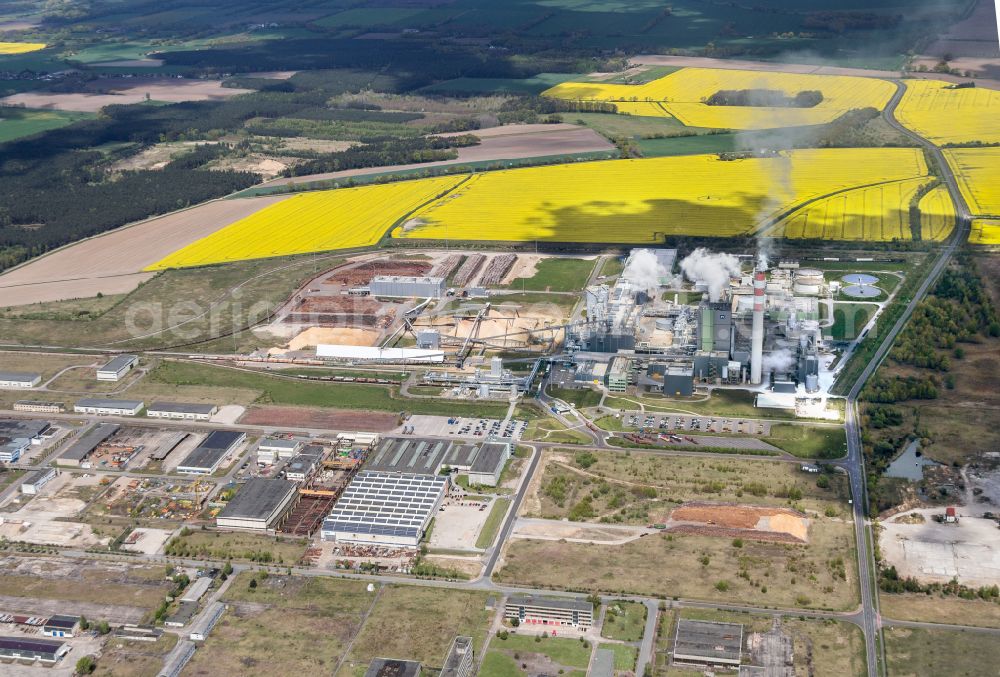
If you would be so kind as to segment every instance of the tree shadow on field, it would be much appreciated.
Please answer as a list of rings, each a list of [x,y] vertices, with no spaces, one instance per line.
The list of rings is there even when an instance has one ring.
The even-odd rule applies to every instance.
[[[740,237],[753,233],[766,202],[766,195],[736,194],[741,206],[714,204],[722,200],[709,194],[695,200],[667,199],[644,200],[640,210],[634,202],[592,201],[566,207],[550,208],[545,203],[539,206],[549,217],[544,225],[538,222],[538,239],[565,242],[595,242],[639,244],[661,244],[673,237]]]

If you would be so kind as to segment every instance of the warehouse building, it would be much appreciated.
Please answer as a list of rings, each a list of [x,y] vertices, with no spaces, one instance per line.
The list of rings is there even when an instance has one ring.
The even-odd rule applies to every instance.
[[[472,677],[474,670],[474,650],[472,638],[467,636],[456,636],[450,647],[439,677]]]
[[[0,420],[0,462],[9,464],[18,462],[22,456],[32,444],[41,444],[43,434],[49,430],[50,424],[46,421]]]
[[[180,602],[176,611],[164,620],[164,625],[177,628],[185,626],[194,618],[198,611],[198,604],[193,602]]]
[[[36,495],[42,487],[56,477],[57,473],[55,468],[50,467],[33,471],[27,474],[22,481],[20,488],[21,493],[27,495]]]
[[[41,380],[41,375],[37,373],[6,371],[0,371],[0,389],[30,389],[40,384]]]
[[[78,413],[94,415],[135,416],[141,411],[144,406],[143,401],[120,400],[97,398],[83,398],[76,402],[74,406],[74,411]]]
[[[134,368],[138,363],[138,357],[134,355],[119,355],[114,358],[103,366],[97,369],[96,376],[98,381],[109,381],[114,382],[118,381]]]
[[[22,455],[27,451],[31,443],[29,439],[24,437],[10,437],[0,436],[0,463],[4,463],[8,464],[17,463]]]
[[[67,615],[54,615],[45,622],[42,628],[43,635],[51,637],[66,638],[73,638],[80,622],[80,617]]]
[[[251,478],[239,489],[234,497],[216,516],[216,525],[221,528],[242,529],[256,531],[271,531],[277,529],[298,499],[297,484],[291,480],[283,479]]]
[[[446,468],[469,476],[469,483],[474,485],[497,486],[504,467],[512,452],[512,446],[508,443],[491,442],[471,444],[460,444],[442,440],[414,438],[386,438],[369,457],[365,465],[366,470],[385,472],[438,475]]]
[[[235,451],[246,439],[246,434],[242,432],[224,431],[213,431],[206,437],[204,441],[187,456],[177,467],[177,472],[187,474],[212,474],[217,470],[226,456]]]
[[[36,661],[49,664],[53,664],[59,661],[70,649],[69,645],[64,642],[56,640],[48,640],[20,637],[0,637],[0,658],[5,659]]]
[[[374,658],[365,673],[365,677],[419,677],[421,670],[421,663],[416,661],[379,658]]]
[[[213,405],[182,403],[158,402],[150,405],[146,413],[147,417],[181,420],[191,420],[208,421],[218,411],[218,407]]]
[[[56,463],[63,465],[77,467],[88,467],[85,461],[98,446],[118,432],[121,427],[117,424],[99,424],[82,436],[60,455]]]
[[[209,576],[201,576],[188,586],[180,598],[179,602],[191,602],[198,603],[211,586],[213,579]]]
[[[686,665],[729,667],[738,667],[741,662],[743,628],[741,624],[680,619],[677,624],[673,654],[673,662]]]
[[[438,475],[419,475],[366,471],[361,471],[354,477],[322,526],[323,540],[391,547],[417,548],[431,519],[439,508],[447,491],[448,478]]]
[[[507,599],[505,607],[505,618],[512,620],[517,619],[521,625],[563,626],[586,630],[593,626],[593,606],[589,601],[582,599],[545,598],[526,595],[513,595]]]
[[[287,460],[295,456],[298,452],[302,445],[301,441],[285,439],[265,438],[259,442],[257,453],[257,463],[260,465],[272,465],[279,460]]]
[[[189,639],[193,641],[204,641],[214,627],[218,622],[226,610],[226,605],[220,602],[213,602],[206,610],[204,617],[192,628],[189,634]]]
[[[445,295],[446,287],[445,279],[441,277],[380,276],[375,276],[369,284],[370,295],[378,297],[401,298],[441,298]]]
[[[60,402],[49,402],[34,400],[19,400],[13,404],[14,411],[34,413],[61,413],[64,409],[64,404]]]

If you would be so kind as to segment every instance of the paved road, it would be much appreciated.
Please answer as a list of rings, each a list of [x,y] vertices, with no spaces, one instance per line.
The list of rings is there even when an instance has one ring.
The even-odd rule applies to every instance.
[[[946,186],[956,207],[958,222],[952,237],[940,253],[930,272],[918,288],[896,323],[884,336],[878,349],[849,392],[846,411],[846,425],[848,445],[848,458],[842,465],[849,471],[853,502],[862,607],[861,625],[865,637],[868,674],[872,677],[877,677],[885,672],[885,656],[879,619],[873,537],[868,520],[868,499],[857,402],[861,391],[888,353],[896,337],[904,327],[915,309],[945,268],[958,246],[967,240],[970,213],[953,174],[940,149],[896,120],[895,111],[907,88],[902,81],[895,81],[898,89],[883,112],[883,117],[896,130],[920,144],[936,159]]]

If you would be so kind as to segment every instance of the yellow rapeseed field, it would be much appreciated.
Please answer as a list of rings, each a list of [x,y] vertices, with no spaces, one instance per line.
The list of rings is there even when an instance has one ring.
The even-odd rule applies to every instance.
[[[931,80],[907,80],[905,93],[894,114],[900,122],[938,144],[971,142],[979,140],[985,142],[1000,142],[1000,92],[982,88],[970,88],[954,89],[951,83]]]
[[[44,43],[28,43],[6,42],[0,41],[0,55],[13,55],[27,53],[44,49],[47,45]]]
[[[732,236],[753,232],[799,203],[855,187],[915,179],[928,175],[922,153],[914,148],[872,149],[814,149],[793,151],[781,157],[726,161],[712,155],[593,162],[489,172],[477,175],[445,197],[415,212],[393,237],[466,240],[655,243],[669,235]],[[898,204],[887,200],[871,208],[872,222],[894,219]],[[891,240],[899,230],[898,225],[881,230],[865,236]]]
[[[872,241],[911,240],[912,236],[909,220],[909,205],[917,190],[929,180],[925,177],[888,182],[842,192],[806,205],[792,213],[789,217],[766,232],[771,237],[801,238],[835,240]]]
[[[919,209],[921,213],[921,239],[927,241],[943,241],[951,235],[956,222],[956,213],[954,204],[946,187],[942,184],[935,187],[922,197],[919,203]]]
[[[797,74],[702,68],[685,68],[643,85],[633,85],[566,82],[546,90],[542,96],[579,101],[603,101],[616,103],[620,114],[655,116],[673,116],[687,126],[751,130],[828,123],[848,110],[865,107],[884,108],[894,92],[896,87],[887,81],[863,77]],[[823,93],[823,101],[811,108],[711,106],[702,102],[720,90],[742,90],[746,89],[777,90],[792,96],[802,91],[817,90]]]
[[[188,267],[208,264],[366,246],[376,244],[393,224],[421,205],[445,193],[463,180],[463,175],[435,178],[300,194],[267,207],[252,215],[228,226],[174,253],[151,266],[147,270]]]
[[[944,155],[958,177],[961,192],[973,215],[1000,217],[1000,147],[987,147],[985,148],[962,148],[944,149]]]
[[[996,220],[990,219],[973,219],[969,241],[971,244],[985,245],[1000,245],[1000,219]]]

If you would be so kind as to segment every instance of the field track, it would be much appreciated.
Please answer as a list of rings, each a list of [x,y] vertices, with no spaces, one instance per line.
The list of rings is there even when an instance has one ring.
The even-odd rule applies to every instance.
[[[612,150],[613,145],[591,129],[569,124],[548,124],[515,125],[468,132],[481,138],[482,143],[476,146],[457,149],[458,159],[415,164],[357,169],[288,178],[281,178],[266,182],[263,186],[279,186],[291,183],[300,184],[316,181],[331,180],[373,174],[378,174],[482,161],[521,159],[546,156]],[[441,134],[445,137],[457,134]]]
[[[268,196],[259,198],[236,200],[218,200],[115,230],[55,251],[45,256],[35,259],[0,276],[0,306],[13,306],[95,296],[98,292],[106,295],[129,292],[154,274],[140,271],[173,252],[263,208],[283,200],[288,196]]]

